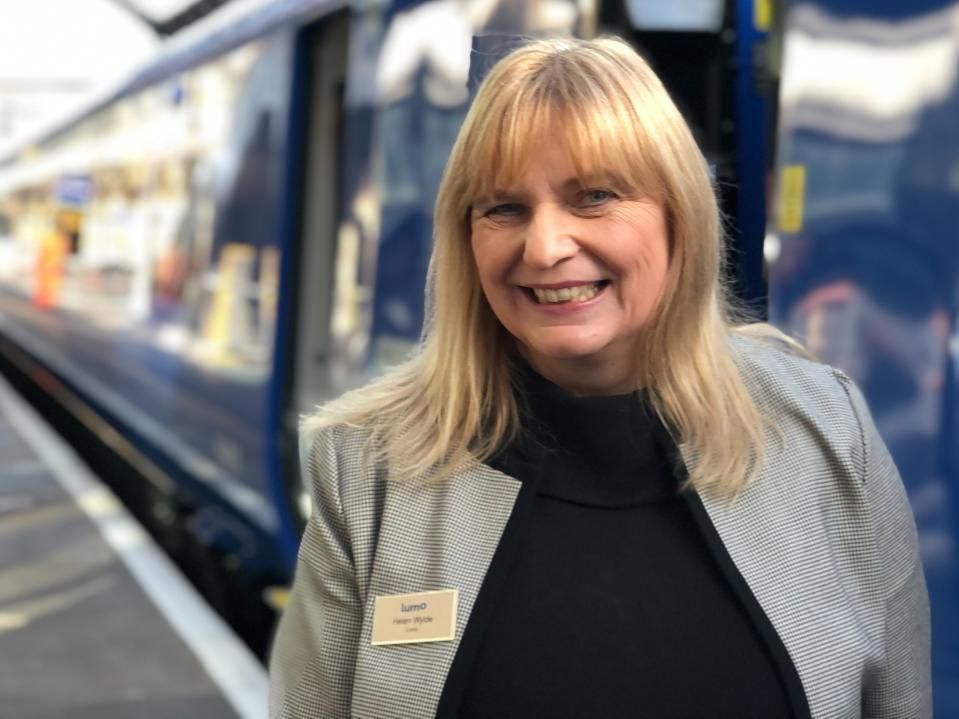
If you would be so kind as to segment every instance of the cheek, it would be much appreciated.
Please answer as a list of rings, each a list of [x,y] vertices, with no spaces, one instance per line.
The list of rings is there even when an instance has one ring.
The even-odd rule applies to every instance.
[[[498,301],[500,296],[498,289],[498,285],[490,258],[481,252],[479,253],[474,252],[474,261],[481,291],[488,305],[495,315],[499,316],[500,312],[499,307],[501,303]]]
[[[657,298],[665,286],[667,277],[669,270],[669,255],[665,240],[656,249],[650,259],[649,273],[650,277],[650,289],[654,290]]]
[[[488,291],[490,268],[490,263],[488,253],[486,252],[482,242],[478,241],[474,238],[471,243],[473,259],[477,274],[484,291]]]
[[[645,320],[657,305],[666,285],[670,261],[666,240],[658,238],[640,247],[638,257],[634,257],[629,269],[630,281],[623,284],[627,289],[627,298],[633,298],[632,311],[637,315],[639,320]]]
[[[473,234],[471,243],[473,258],[481,284],[487,293],[493,292],[500,289],[505,282],[511,265],[508,250],[506,243],[498,242],[482,233]]]
[[[485,251],[486,247],[481,234],[477,232],[474,227],[471,233],[470,244],[473,261],[476,268],[477,274],[481,282],[485,286],[487,256]]]
[[[648,296],[647,304],[653,306],[657,303],[665,287],[669,269],[669,256],[664,244],[663,248],[652,253],[648,260],[646,285],[645,289]]]

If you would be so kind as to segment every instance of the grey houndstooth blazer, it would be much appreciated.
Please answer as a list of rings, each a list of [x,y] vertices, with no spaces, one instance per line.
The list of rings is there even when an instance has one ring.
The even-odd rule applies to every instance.
[[[841,372],[742,338],[734,342],[746,384],[761,401],[782,437],[771,431],[762,477],[734,503],[704,492],[699,497],[726,550],[778,634],[799,675],[812,718],[831,719],[862,717],[917,719],[931,716],[929,611],[914,522],[900,479],[857,388]],[[473,466],[444,483],[385,482],[381,472],[362,463],[363,436],[356,429],[336,428],[321,432],[304,447],[304,467],[315,507],[302,541],[290,602],[278,627],[271,659],[271,718],[351,717],[411,719],[434,716],[449,670],[484,577],[519,492],[521,482],[481,464]],[[387,646],[370,646],[373,597],[448,588],[460,590],[456,637],[453,641]],[[687,467],[696,463],[696,455],[681,446]]]

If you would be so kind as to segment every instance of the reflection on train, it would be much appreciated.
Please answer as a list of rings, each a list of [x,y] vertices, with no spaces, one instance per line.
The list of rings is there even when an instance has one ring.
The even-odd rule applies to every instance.
[[[324,399],[361,383],[412,350],[421,330],[433,201],[446,156],[480,77],[524,35],[616,33],[635,44],[661,75],[686,116],[714,171],[733,244],[730,279],[746,302],[765,301],[763,266],[767,181],[775,187],[775,218],[766,241],[771,318],[862,384],[906,481],[919,522],[938,631],[957,636],[955,374],[957,183],[957,9],[946,0],[909,3],[822,0],[785,3],[772,0],[528,0],[263,0],[240,16],[228,5],[172,40],[160,56],[111,96],[0,166],[0,332],[51,371],[169,479],[168,523],[209,557],[218,573],[242,578],[252,590],[285,585],[308,508],[296,464],[296,417]],[[942,716],[957,706],[959,659],[952,644],[936,640],[936,701]]]
[[[934,689],[936,716],[959,716],[959,469],[956,413],[959,277],[959,55],[959,2],[859,3],[843,0],[797,3],[786,17],[777,166],[777,209],[766,248],[770,266],[770,314],[773,320],[798,337],[820,358],[848,372],[866,394],[878,426],[900,470],[915,514],[932,606]]]

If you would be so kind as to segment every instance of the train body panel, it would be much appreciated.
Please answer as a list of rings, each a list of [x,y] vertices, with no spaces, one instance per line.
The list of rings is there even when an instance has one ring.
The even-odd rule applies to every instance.
[[[777,167],[777,202],[766,247],[769,262],[770,318],[805,343],[821,359],[846,371],[863,388],[879,429],[898,466],[914,510],[932,606],[934,691],[937,716],[959,716],[959,441],[957,418],[959,255],[959,6],[956,2],[883,3],[820,0],[794,3],[786,18]]]
[[[281,524],[270,486],[274,474],[266,450],[282,236],[277,231],[285,206],[283,180],[293,66],[293,31],[283,27],[144,88],[137,85],[37,150],[38,162],[20,165],[27,174],[6,198],[8,213],[28,217],[52,212],[55,221],[42,228],[22,223],[11,232],[14,261],[5,274],[0,302],[9,333],[152,454],[173,461],[178,482],[184,478],[250,524],[249,538],[233,537],[226,544],[247,544],[240,552],[262,566],[276,565],[278,557],[261,557],[265,537],[277,536]]]

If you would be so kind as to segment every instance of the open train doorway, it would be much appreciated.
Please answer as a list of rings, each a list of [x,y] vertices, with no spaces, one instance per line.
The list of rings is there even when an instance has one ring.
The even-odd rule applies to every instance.
[[[304,31],[298,47],[300,74],[299,112],[293,118],[300,126],[293,136],[295,158],[292,171],[298,178],[299,197],[292,199],[298,207],[299,223],[293,230],[289,277],[293,285],[293,312],[288,322],[289,366],[292,378],[282,419],[286,445],[285,477],[297,520],[305,521],[309,510],[296,463],[296,441],[299,418],[330,396],[331,323],[336,267],[342,180],[344,174],[342,144],[349,24],[348,14],[343,11]]]

